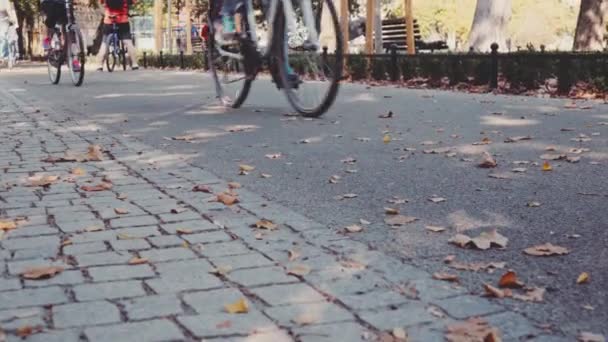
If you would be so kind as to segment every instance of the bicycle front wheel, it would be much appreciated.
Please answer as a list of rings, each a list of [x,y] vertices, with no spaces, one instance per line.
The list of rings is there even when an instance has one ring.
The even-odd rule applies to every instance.
[[[51,39],[51,47],[47,53],[47,65],[48,75],[50,80],[52,84],[58,84],[60,80],[61,74],[61,66],[63,62],[63,52],[61,47],[59,35],[55,32]]]
[[[110,41],[108,48],[109,48],[109,52],[106,59],[106,65],[108,72],[113,72],[117,63],[117,59],[116,45],[111,42]]]
[[[73,84],[76,86],[81,86],[83,82],[85,73],[85,51],[83,38],[79,28],[74,28],[66,35],[67,40],[68,61],[67,62]]]
[[[342,77],[344,53],[343,48],[343,39],[336,9],[331,0],[321,0],[312,5],[312,1],[304,1],[294,2],[295,25],[288,25],[284,15],[280,11],[277,18],[275,32],[278,46],[277,51],[281,51],[278,56],[280,73],[283,87],[289,102],[297,112],[307,117],[319,117],[329,109],[335,100],[339,89],[339,83]],[[318,33],[318,44],[311,40],[311,36],[304,20],[304,14],[307,10],[302,6],[311,6],[310,10],[314,21],[314,26]]]

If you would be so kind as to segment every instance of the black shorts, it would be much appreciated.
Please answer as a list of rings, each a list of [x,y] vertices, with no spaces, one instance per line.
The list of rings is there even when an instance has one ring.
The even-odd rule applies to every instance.
[[[67,24],[67,17],[65,4],[60,2],[52,1],[46,1],[41,4],[41,8],[42,12],[46,14],[45,25],[49,28],[54,28],[58,24],[62,25]]]
[[[119,37],[122,40],[132,39],[131,34],[130,23],[120,23],[122,24],[117,24],[118,27]],[[104,24],[103,30],[104,36],[104,40],[107,40],[109,35],[113,33],[113,25],[111,24]]]

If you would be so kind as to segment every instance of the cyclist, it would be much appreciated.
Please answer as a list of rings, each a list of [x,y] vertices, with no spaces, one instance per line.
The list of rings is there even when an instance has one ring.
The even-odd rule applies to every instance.
[[[46,52],[51,49],[51,41],[57,25],[58,24],[62,25],[67,24],[67,16],[65,0],[41,0],[40,4],[42,13],[44,13],[46,17],[45,22],[45,26],[47,27],[46,36],[43,41],[43,48]],[[79,59],[75,56],[73,60],[71,61],[73,70],[79,72],[81,67]]]
[[[9,39],[5,39],[5,37],[10,37],[11,31],[16,30],[17,18],[14,6],[11,0],[0,0],[0,60],[7,58],[9,54],[9,50],[11,42]]]
[[[129,7],[134,4],[136,0],[100,0],[100,3],[104,5],[105,10],[104,21],[104,27],[103,32],[104,36],[102,42],[98,55],[98,60],[99,64],[98,71],[103,71],[103,67],[105,60],[108,56],[108,39],[113,30],[113,20],[116,20],[119,31],[119,37],[123,42],[129,55],[131,68],[133,70],[138,70],[139,68],[136,58],[137,54],[131,38],[131,30],[129,20]]]

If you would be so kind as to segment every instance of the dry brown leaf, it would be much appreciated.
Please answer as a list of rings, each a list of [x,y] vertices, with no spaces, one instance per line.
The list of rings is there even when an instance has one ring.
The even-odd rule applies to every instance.
[[[540,159],[545,160],[564,160],[568,157],[567,156],[566,154],[544,154],[540,156]]]
[[[195,186],[192,189],[193,192],[197,192],[210,193],[212,192],[211,188],[206,185],[199,184]]]
[[[43,279],[47,279],[52,277],[62,272],[65,268],[58,266],[46,266],[42,267],[38,267],[32,268],[27,269],[20,274],[24,279],[30,279],[34,280]]]
[[[447,281],[452,282],[459,282],[459,278],[458,275],[448,273],[444,272],[437,272],[433,274],[433,278],[439,280]]]
[[[176,228],[176,233],[179,234],[185,235],[190,234],[194,233],[193,232],[191,229],[183,228],[178,228],[177,230]]]
[[[264,179],[268,178],[271,178],[272,176],[272,175],[264,173],[262,173],[260,174],[261,178],[266,178]]]
[[[340,183],[339,182],[341,178],[340,176],[336,175],[332,175],[329,179],[329,183],[334,184]]]
[[[487,137],[484,137],[481,141],[475,142],[474,142],[471,144],[477,146],[480,145],[487,145],[492,143],[491,139]]]
[[[446,316],[446,315],[439,307],[431,305],[427,308],[427,312],[428,312],[432,315],[439,318],[445,318]]]
[[[270,220],[262,219],[255,223],[254,226],[259,229],[274,230],[278,229],[278,225],[271,221]]]
[[[600,334],[598,334],[587,332],[580,332],[578,336],[577,337],[577,341],[580,342],[606,342],[606,340],[604,336]]]
[[[136,265],[148,263],[148,259],[147,258],[133,257],[133,258],[129,260],[128,264],[131,265]]]
[[[552,243],[545,243],[545,244],[533,246],[525,249],[524,253],[535,256],[543,256],[560,255],[564,255],[570,252],[567,248],[551,244]]]
[[[243,313],[247,313],[249,310],[249,306],[245,298],[242,298],[231,304],[226,304],[224,307],[226,311],[227,312],[231,314]]]
[[[128,198],[128,195],[124,193],[119,193],[116,198],[120,200],[123,200]]]
[[[527,168],[523,168],[524,167],[520,168],[513,168],[511,171],[515,173],[525,173],[527,170]]]
[[[86,175],[86,170],[85,170],[81,168],[77,167],[78,168],[74,168],[71,170],[71,174],[77,176],[82,176]]]
[[[582,272],[578,277],[576,281],[577,285],[578,284],[588,283],[590,279],[589,274],[586,272]]]
[[[485,295],[489,297],[503,298],[512,296],[512,291],[508,289],[502,290],[492,286],[486,283],[484,283],[484,285]]]
[[[498,286],[502,288],[519,288],[523,287],[523,283],[517,279],[517,274],[513,271],[509,271],[502,275],[500,279],[499,278]]]
[[[122,215],[130,213],[128,212],[130,211],[124,208],[115,208],[114,210],[116,214]]]
[[[407,333],[404,328],[400,327],[398,327],[393,329],[392,334],[395,339],[400,342],[403,341],[405,342],[406,341],[408,337]]]
[[[12,230],[17,228],[17,224],[16,223],[14,220],[0,220],[0,231],[7,231]]]
[[[238,172],[242,175],[246,175],[250,172],[255,170],[255,168],[256,167],[245,164],[240,164],[239,167],[240,172]]]
[[[453,262],[455,260],[456,256],[457,255],[450,255],[446,256],[443,260],[443,262],[449,264]]]
[[[437,226],[436,226],[429,225],[425,226],[425,230],[426,229],[433,232],[442,232],[446,230],[446,228],[445,227]]]
[[[282,155],[281,153],[276,153],[272,154],[266,154],[265,157],[269,159],[279,159],[283,156]]]
[[[363,270],[367,268],[367,266],[366,265],[356,261],[350,260],[341,260],[340,263],[343,267],[352,269]]]
[[[385,219],[385,223],[392,226],[402,226],[413,222],[417,220],[419,220],[415,217],[408,216],[402,215],[394,215],[390,217]]]
[[[483,152],[481,159],[478,165],[478,167],[485,168],[494,168],[498,165],[497,164],[496,160],[487,152]]]
[[[88,151],[86,157],[87,161],[101,161],[103,160],[103,156],[102,149],[100,145],[89,145],[88,147]]]
[[[254,234],[254,238],[257,240],[263,240],[264,234],[261,232],[257,232]]]
[[[287,274],[294,275],[303,276],[308,274],[312,271],[311,270],[310,266],[302,264],[296,264],[298,265],[293,265],[287,270]]]
[[[87,232],[92,232],[104,230],[104,227],[100,226],[90,226],[86,228],[83,230]]]
[[[505,262],[489,262],[485,263],[483,262],[465,263],[453,261],[448,264],[451,267],[458,270],[463,270],[477,272],[481,270],[486,270],[490,273],[493,273],[497,269],[501,269],[507,266]]]
[[[467,247],[468,245],[472,240],[469,236],[462,234],[456,234],[456,235],[449,239],[448,242],[449,242],[463,248]]]
[[[225,193],[221,193],[217,195],[217,201],[229,206],[239,202],[239,198],[231,194]]]
[[[527,289],[525,294],[523,295],[517,294],[513,294],[512,298],[516,299],[529,302],[541,302],[543,301],[544,293],[547,291],[543,288],[534,287],[534,288]]]
[[[448,242],[452,243],[464,248],[471,245],[479,249],[485,250],[490,248],[492,245],[497,246],[501,248],[505,248],[508,242],[508,239],[500,234],[494,229],[488,232],[482,232],[478,237],[472,238],[466,235],[462,234],[458,234],[451,238]]]
[[[393,117],[393,113],[392,111],[388,111],[386,114],[382,114],[377,117],[381,118],[386,119],[388,118],[392,118]]]
[[[295,260],[300,257],[300,255],[298,251],[294,250],[288,250],[288,259],[290,262]]]
[[[81,186],[81,189],[88,192],[93,192],[106,191],[112,189],[113,185],[110,183],[106,182],[102,182],[99,184],[91,186],[85,185]]]
[[[530,207],[540,207],[541,205],[541,203],[536,201],[534,201],[527,203],[527,206]]]
[[[436,203],[445,202],[446,200],[445,198],[441,197],[434,197],[436,196],[429,198],[428,200],[434,203]]]
[[[526,140],[530,140],[533,138],[530,136],[515,136],[513,137],[509,137],[504,140],[505,143],[514,143],[520,141]]]
[[[581,307],[587,310],[592,311],[596,309],[592,306],[588,304],[584,305]]]
[[[347,233],[357,233],[363,231],[363,227],[360,226],[355,224],[356,225],[350,225],[344,228]]]
[[[62,248],[64,246],[72,245],[73,243],[70,239],[66,239],[62,241],[61,244]]]
[[[16,330],[16,334],[18,337],[25,338],[31,335],[42,332],[44,327],[40,326],[35,326],[23,325],[25,326],[18,327]]]
[[[542,171],[552,171],[553,169],[549,162],[548,161],[544,161],[542,167]]]
[[[130,240],[137,239],[137,237],[127,234],[123,233],[119,233],[117,236],[117,239],[122,240]]]
[[[178,214],[188,211],[188,209],[186,208],[180,207],[176,207],[178,208],[173,208],[169,211],[173,214]]]
[[[229,182],[228,185],[229,189],[238,189],[242,187],[242,185],[240,183],[236,182]]]
[[[399,210],[394,208],[386,207],[383,209],[385,210],[385,214],[390,215],[397,215],[399,214]]]
[[[471,318],[466,321],[452,324],[447,326],[446,340],[449,342],[500,342],[501,340],[498,329],[490,326],[484,319],[476,317],[475,318]]]
[[[44,187],[49,186],[57,181],[59,178],[58,176],[46,175],[40,175],[36,176],[28,177],[28,182],[27,186],[33,186],[31,187],[39,186]]]

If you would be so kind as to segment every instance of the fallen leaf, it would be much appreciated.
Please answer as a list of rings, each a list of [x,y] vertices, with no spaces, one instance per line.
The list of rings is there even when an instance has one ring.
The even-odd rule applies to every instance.
[[[363,227],[362,227],[358,225],[350,225],[346,227],[345,226],[345,231],[349,233],[357,233],[363,231]]]
[[[463,234],[456,234],[456,235],[449,239],[448,242],[449,242],[463,248],[467,247],[469,243],[473,242],[472,241],[471,237],[468,236]]]
[[[66,239],[61,242],[61,246],[65,246],[72,245],[73,243],[70,239]]]
[[[89,145],[88,147],[88,151],[86,157],[87,161],[101,161],[103,160],[103,156],[102,149],[100,145]]]
[[[128,264],[131,265],[136,265],[148,263],[148,259],[147,258],[133,257],[133,258],[129,260]]]
[[[500,342],[501,340],[498,329],[490,326],[483,318],[475,317],[462,322],[452,324],[447,326],[447,332],[445,337],[448,342]]]
[[[399,342],[402,341],[406,341],[408,336],[407,333],[404,328],[398,327],[393,329],[392,334]]]
[[[272,230],[276,230],[278,227],[278,225],[269,220],[263,219],[261,220],[260,220],[254,224],[256,228],[260,229],[264,229],[272,231]]]
[[[71,174],[77,176],[82,176],[86,175],[86,170],[76,167],[78,168],[74,168],[71,170]]]
[[[446,316],[446,315],[441,309],[436,306],[435,306],[432,305],[427,308],[427,312],[428,312],[432,315],[439,318],[445,318]]]
[[[387,133],[388,134],[384,134],[383,138],[383,142],[386,144],[390,143],[392,140],[391,135]]]
[[[276,153],[272,154],[266,154],[265,157],[269,159],[279,159],[283,156],[282,155],[281,153]]]
[[[247,302],[243,297],[235,302],[230,304],[225,305],[224,307],[226,311],[227,312],[231,314],[243,313],[247,313],[249,310],[249,306]]]
[[[262,173],[260,174],[261,178],[271,178],[272,176],[272,175],[264,173]]]
[[[420,145],[427,146],[429,146],[437,144],[437,142],[433,141],[424,141],[420,143]]]
[[[130,240],[137,239],[137,237],[127,234],[123,233],[119,233],[117,236],[117,239],[122,240]]]
[[[445,202],[446,200],[445,198],[441,197],[432,197],[428,199],[430,201],[434,203],[436,203]]]
[[[495,168],[497,165],[497,163],[495,159],[487,152],[483,152],[481,160],[478,165],[478,167],[485,168]]]
[[[257,240],[262,240],[264,236],[265,235],[261,232],[257,232],[254,234],[254,238]]]
[[[487,145],[492,143],[491,139],[487,138],[489,137],[485,137],[480,141],[474,142],[471,144],[476,146],[480,145]]]
[[[128,195],[124,193],[119,193],[116,198],[122,200],[129,198],[128,197]]]
[[[568,156],[566,159],[567,162],[572,163],[578,163],[580,161],[581,157],[577,156]]]
[[[170,138],[173,140],[182,141],[186,141],[188,142],[194,139],[194,136],[192,135],[180,135],[182,136],[177,136]]]
[[[386,114],[380,115],[377,117],[385,119],[392,118],[393,118],[393,113],[392,111],[388,111]]]
[[[530,164],[530,161],[513,161],[512,163],[516,165],[526,165]]]
[[[392,226],[402,226],[413,222],[417,220],[419,220],[415,217],[408,216],[402,215],[394,215],[390,217],[385,219],[385,223]]]
[[[359,222],[363,225],[370,225],[371,223],[371,222],[364,219],[360,219]]]
[[[527,206],[530,207],[540,207],[541,205],[541,203],[536,201],[534,201],[527,203]]]
[[[348,164],[352,164],[356,163],[357,160],[355,158],[349,157],[347,158],[346,158],[340,161],[343,163]]]
[[[0,231],[7,231],[12,230],[17,228],[17,224],[16,223],[14,220],[0,220]]]
[[[428,225],[424,227],[426,229],[433,232],[442,232],[446,230],[446,228],[444,227]]]
[[[231,321],[227,320],[226,320],[217,324],[216,323],[216,328],[219,329],[226,329],[231,327],[232,325]]]
[[[104,227],[100,226],[90,226],[86,228],[83,230],[87,232],[92,232],[104,230]]]
[[[580,332],[578,336],[577,337],[577,341],[582,342],[606,342],[606,340],[604,336],[600,334],[598,334],[587,332]]]
[[[533,138],[530,136],[515,136],[513,137],[509,137],[504,140],[505,143],[514,143],[520,141],[526,140],[530,140]]]
[[[227,265],[225,266],[219,266],[210,271],[209,273],[223,276],[228,274],[232,271],[232,267]]]
[[[443,262],[449,264],[453,262],[455,260],[456,256],[457,255],[450,255],[446,256],[443,260]]]
[[[385,210],[385,214],[390,215],[397,215],[399,214],[399,210],[394,208],[385,207],[384,210]]]
[[[546,243],[544,244],[535,246],[524,249],[524,253],[535,256],[542,256],[563,255],[567,254],[570,252],[567,248],[559,246],[554,245],[550,243]]]
[[[211,188],[206,185],[199,184],[199,185],[194,186],[192,189],[193,192],[197,192],[210,193],[212,192]]]
[[[353,193],[349,193],[341,195],[341,197],[346,199],[350,199],[358,197],[358,195]]]
[[[486,270],[490,273],[493,273],[497,269],[501,269],[506,266],[506,262],[489,262],[485,263],[483,262],[465,263],[453,261],[449,262],[449,266],[455,269],[459,270],[463,270],[477,272],[481,270]]]
[[[578,284],[588,283],[590,278],[588,273],[586,272],[582,272],[578,277],[576,281],[577,285]]]
[[[512,172],[517,173],[525,173],[527,170],[527,168],[515,168],[511,170]]]
[[[463,248],[465,248],[469,246],[473,246],[479,249],[485,250],[490,248],[492,245],[497,246],[501,248],[505,248],[508,242],[508,239],[500,234],[494,229],[488,232],[482,232],[478,237],[472,238],[466,235],[462,234],[458,234],[447,241]]]
[[[230,182],[226,185],[228,185],[229,189],[238,189],[242,187],[243,186],[239,183],[235,182]]]
[[[319,316],[318,314],[310,313],[301,313],[292,320],[295,324],[302,326],[314,324],[319,322]]]
[[[567,156],[566,154],[544,154],[540,156],[540,159],[547,160],[564,160],[568,157]]]
[[[510,297],[512,296],[512,292],[508,289],[504,290],[499,289],[490,285],[486,283],[484,283],[484,285],[485,295],[489,297],[501,298]]]
[[[340,176],[336,175],[332,175],[329,179],[329,183],[333,184],[337,184],[341,178]]]
[[[394,197],[386,202],[393,204],[404,204],[409,202],[409,200],[407,199],[403,199],[398,197]]]
[[[116,214],[122,215],[127,214],[130,212],[127,209],[123,208],[115,208],[114,210]]]
[[[239,165],[240,174],[244,175],[248,174],[248,172],[254,171],[256,167],[245,164],[240,164],[242,165]]]
[[[42,332],[44,327],[40,326],[32,326],[26,325],[24,326],[18,327],[16,330],[16,334],[18,337],[25,338],[31,335]]]
[[[351,269],[362,270],[366,269],[367,267],[366,265],[356,261],[348,260],[341,260],[340,263],[343,267]]]
[[[296,264],[298,265],[293,265],[287,270],[287,274],[294,275],[303,276],[308,274],[312,271],[311,270],[310,266],[302,264]]]
[[[520,288],[524,286],[522,282],[517,279],[517,274],[513,271],[509,271],[504,274],[503,274],[499,280],[498,285],[499,287],[504,288]]]
[[[46,266],[44,267],[39,267],[31,268],[27,269],[20,274],[24,279],[47,279],[52,277],[62,272],[65,268],[58,266]]]
[[[44,187],[49,186],[57,181],[59,178],[58,176],[44,175],[40,175],[36,176],[28,177],[28,182],[27,186],[39,186]]]
[[[581,307],[587,310],[592,311],[596,309],[592,306],[587,304],[585,305],[584,305]]]
[[[81,186],[81,189],[88,192],[93,192],[106,191],[112,189],[113,185],[107,182],[103,182],[96,185],[92,186],[85,185]]]
[[[514,293],[512,297],[519,300],[530,302],[541,302],[543,301],[544,293],[547,291],[543,288],[542,288],[534,287],[536,288],[527,289],[525,294],[523,295]]]
[[[459,278],[458,275],[442,272],[437,272],[433,274],[433,278],[439,280],[447,281],[452,282],[459,282]]]
[[[293,250],[288,250],[288,259],[290,262],[295,260],[300,257],[300,255],[297,251]]]
[[[192,234],[194,232],[190,229],[182,228],[177,228],[176,231],[177,234],[188,235],[188,234]]]
[[[239,202],[239,198],[231,194],[225,193],[221,193],[217,195],[217,201],[229,206]]]
[[[544,161],[542,168],[542,171],[552,171],[552,166],[550,165],[548,161]]]

